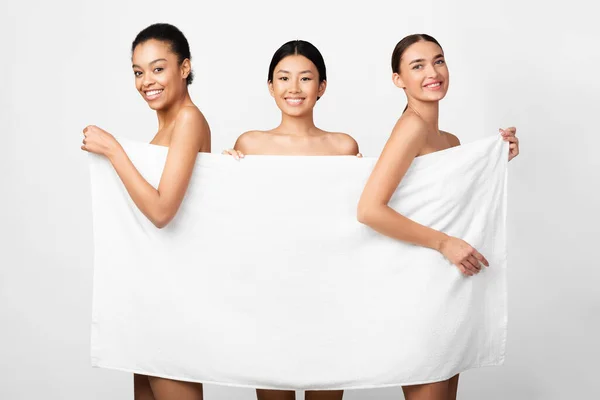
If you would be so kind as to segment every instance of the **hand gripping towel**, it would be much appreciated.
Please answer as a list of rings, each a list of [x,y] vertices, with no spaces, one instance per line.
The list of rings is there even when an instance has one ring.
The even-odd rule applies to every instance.
[[[467,241],[487,258],[491,266],[473,277],[466,277],[437,251],[385,237],[356,220],[358,198],[377,159],[336,156],[306,157],[274,156],[247,156],[239,162],[228,156],[199,153],[187,193],[175,218],[164,229],[158,229],[137,209],[107,158],[90,154],[94,242],[95,246],[91,353],[92,365],[179,380],[271,389],[335,389],[370,388],[440,381],[471,368],[504,363],[506,332],[506,233],[508,144],[496,136],[416,158],[390,201],[390,206],[412,220]],[[166,157],[167,148],[120,139],[123,147],[142,175],[157,188]]]

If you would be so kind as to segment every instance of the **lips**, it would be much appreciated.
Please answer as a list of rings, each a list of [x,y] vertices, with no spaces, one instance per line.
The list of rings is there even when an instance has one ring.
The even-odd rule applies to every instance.
[[[152,89],[154,90],[150,90],[144,91],[145,98],[149,101],[157,99],[162,94],[163,90],[164,89]]]
[[[289,98],[285,98],[286,103],[291,106],[298,106],[302,104],[303,103],[305,99],[303,98],[295,98],[287,97]]]
[[[431,89],[435,90],[441,88],[442,86],[442,82],[440,81],[433,81],[435,82],[431,82],[423,86],[424,88]]]

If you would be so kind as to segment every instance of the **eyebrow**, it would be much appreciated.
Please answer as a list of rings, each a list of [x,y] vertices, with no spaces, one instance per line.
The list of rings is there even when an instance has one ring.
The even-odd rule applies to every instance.
[[[410,65],[414,63],[422,62],[427,61],[424,59],[417,59],[412,61],[408,64]],[[445,56],[441,53],[432,58],[435,59],[441,58]]]
[[[157,59],[149,63],[149,65],[151,65],[157,62],[162,61],[167,61],[166,59],[162,58],[158,59]],[[135,64],[134,65],[133,63],[132,68],[138,67],[136,68],[141,68],[141,67]]]
[[[309,70],[303,70],[305,71],[301,71],[300,74],[307,73],[313,73],[313,71]],[[277,71],[277,73],[290,73],[289,71],[285,70],[281,70]]]

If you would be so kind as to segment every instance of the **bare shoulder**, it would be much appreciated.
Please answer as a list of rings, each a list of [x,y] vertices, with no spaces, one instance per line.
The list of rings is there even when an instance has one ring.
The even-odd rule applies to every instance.
[[[196,106],[190,105],[181,108],[177,114],[173,127],[173,139],[179,140],[181,139],[186,141],[190,140],[195,142],[199,141],[201,143],[210,143],[210,128],[204,116]]]
[[[340,153],[350,155],[355,155],[359,153],[359,149],[358,144],[354,138],[350,135],[345,133],[339,132],[328,132],[328,134],[337,149],[339,149]]]
[[[256,130],[251,130],[244,133],[238,137],[233,148],[240,151],[243,153],[249,152],[249,151],[263,140],[265,132]]]
[[[443,131],[440,131],[443,133],[447,135],[448,135],[448,140],[450,143],[452,147],[458,146],[461,144],[459,139],[458,138],[458,137],[451,133]]]
[[[424,145],[426,142],[429,128],[423,120],[423,119],[416,115],[411,114],[401,116],[392,130],[391,138],[395,138],[402,139],[402,141],[417,142]]]
[[[381,157],[387,159],[390,157],[394,160],[407,159],[411,159],[421,153],[422,149],[426,146],[428,138],[428,128],[422,119],[415,115],[407,114],[402,115],[397,122],[392,130],[391,134],[384,147]]]
[[[175,122],[177,124],[187,124],[191,123],[196,124],[196,123],[200,124],[204,124],[208,125],[206,120],[204,116],[200,110],[195,106],[186,106],[181,108],[177,114]]]

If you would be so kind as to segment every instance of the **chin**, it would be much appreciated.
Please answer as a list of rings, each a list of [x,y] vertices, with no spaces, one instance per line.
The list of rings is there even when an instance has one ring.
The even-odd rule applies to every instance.
[[[286,109],[285,112],[287,114],[294,117],[301,117],[309,112],[306,111],[308,110],[301,109],[303,110],[295,109],[291,109],[293,110]]]
[[[428,94],[430,95],[425,96],[422,99],[422,101],[429,102],[436,102],[442,100],[446,95],[445,91],[444,93]]]
[[[157,111],[158,111],[165,108],[165,106],[164,102],[155,103],[157,102],[153,103],[148,103],[148,105],[152,110]]]
[[[287,103],[283,103],[285,104],[278,104],[279,107],[282,112],[288,115],[296,117],[306,113],[305,107],[300,108],[298,107],[292,107],[287,105]]]
[[[443,99],[444,97],[445,99],[446,93],[442,93],[440,94],[433,99],[435,101],[439,101]]]

